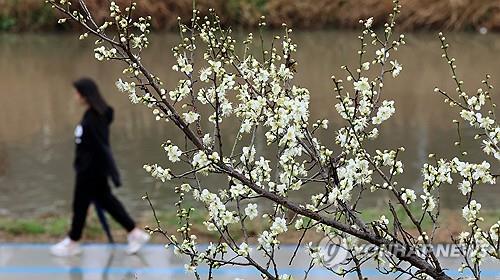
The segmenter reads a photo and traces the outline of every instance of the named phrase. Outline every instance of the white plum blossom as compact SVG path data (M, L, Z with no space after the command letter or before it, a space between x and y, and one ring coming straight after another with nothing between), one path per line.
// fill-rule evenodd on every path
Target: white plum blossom
M102 47L95 48L94 51L95 58L100 61L104 61L103 60L112 58L116 57L117 51L115 48L108 49L107 50L105 46L100 46Z
M187 80L179 80L177 88L169 92L170 99L177 102L181 101L185 97L190 93L191 89L191 81Z
M260 69L260 71L258 72L256 81L262 83L267 82L269 79L269 72L265 69Z
M220 61L215 61L209 60L208 63L211 67L212 70L218 75L222 74L224 72L224 68L222 66L222 62Z
M163 182L165 182L172 179L172 175L170 171L170 169L165 169L162 167L156 164L152 165L144 165L143 167L146 171L147 172L151 174L151 176L160 180Z
M367 19L364 23L364 27L367 29L371 28L371 27L373 23L373 17L371 17Z
M252 220L258 216L258 208L257 204L254 204L250 203L250 205L249 203L245 209L245 214L250 218L248 219Z
M394 105L394 101L390 101L384 100L382 104L379 108L375 117L373 117L372 122L373 124L378 125L388 119L394 114L395 110Z
M245 257L248 256L252 249L249 247L247 243L243 242L244 243L241 243L238 249L237 253L240 255Z
M304 225L304 221L303 218L298 218L300 219L297 219L294 226L296 230L298 230L302 229Z
M266 182L270 181L271 177L271 172L272 170L269 165L270 161L261 156L258 161L255 161L255 166L251 172L250 173L252 178L256 179L260 182Z
M201 70L200 71L200 81L204 82L208 81L209 76L213 73L212 72L211 68L205 68Z
M267 251L270 251L274 245L276 241L272 235L266 230L261 233L257 240L261 248Z
M240 129L240 133L248 133L250 132L252 128L252 124L251 121L247 120L244 120L241 125Z
M192 165L195 168L202 168L202 170L205 170L207 168L203 168L211 164L207 156L203 151L199 151L193 156Z
M420 196L420 197L423 201L422 205L422 209L428 212L432 212L435 208L436 207L436 203L434 197L428 193L424 193L426 194Z
M270 231L271 229L272 234L275 235L280 234L287 231L288 229L286 224L286 220L280 217L277 217L271 226Z
M362 64L362 66L363 70L368 71L370 68L370 62L366 62Z
M477 215L478 215L481 208L481 204L476 201L477 200L472 200L469 204L464 207L462 211L462 214L465 220L470 223L475 221L477 219Z
M189 124L193 123L198 120L199 116L200 116L199 114L192 111L187 112L189 113L183 113L183 117L185 121Z
M245 163L249 163L253 162L255 158L256 150L254 146L250 146L252 147L243 147L242 152L242 154L240 158L241 162Z
M354 89L358 91L366 91L371 90L371 87L368 81L368 78L365 77L361 77L359 80L354 82Z
M177 64L172 67L173 70L176 71L180 71L188 75L193 71L193 67L192 66L188 61L187 57L185 55L181 54L177 54Z
M312 263L315 265L320 265L324 264L325 260L325 255L323 250L321 250L321 248L317 246L312 246L314 245L310 242L307 246L307 250L312 260ZM332 257L334 256L330 256L328 257Z
M415 201L417 197L414 190L401 188L401 192L402 190L401 199L406 202L404 203L410 204Z
M471 192L472 188L471 187L471 183L467 180L463 180L459 185L459 189L463 195L466 195Z
M130 90L130 86L129 83L122 81L121 77L120 80L119 78L115 84L117 88L120 92L126 92Z
M382 215L378 221L379 224L382 224L386 226L390 224L389 223L390 221L384 216L386 215Z
M391 53L384 48L380 48L382 49L377 50L375 54L376 54L377 60L380 63L384 63L389 56L390 54Z
M230 192L232 197L235 198L239 196L241 196L247 194L249 188L241 184L235 184L235 185L231 187Z
M210 135L211 134L205 134L202 139L203 143L205 146L209 146L212 145L213 141L213 140Z
M171 162L175 162L180 161L180 158L179 158L182 154L182 152L177 146L173 145L167 145L166 147L165 145L165 150L167 153L168 157Z
M402 69L402 65L396 60L392 61L389 63L391 64L393 68L392 71L392 75L394 78L398 76L400 73Z
M181 183L180 189L185 192L188 192L192 190L190 189L192 189L190 185L186 183L182 184Z
M132 102L130 103L137 104L138 104L140 100L140 98L134 93L136 92L131 92L128 96L130 101Z
M271 90L272 90L273 93L277 95L278 94L281 92L281 87L278 83L274 83Z
M121 80L123 79L118 79L115 83L115 85L120 92L128 93L129 101L130 99L131 103L136 104L140 102L140 99L138 95L137 97L136 91L136 87L134 82L128 82Z

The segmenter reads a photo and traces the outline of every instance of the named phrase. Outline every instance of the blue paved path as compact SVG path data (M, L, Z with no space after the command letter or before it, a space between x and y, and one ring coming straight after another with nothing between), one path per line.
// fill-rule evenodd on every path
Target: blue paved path
M195 279L185 272L183 260L173 254L172 250L168 250L160 245L147 245L138 255L132 256L126 255L124 245L87 244L83 246L84 252L81 256L69 258L58 258L50 256L49 251L50 244L0 243L0 279L5 280L23 279L60 280L97 280L118 279L122 280L143 279L153 280L160 279ZM291 246L283 246L283 250L278 256L278 262L283 266L282 273L294 275L299 279L303 279L303 268L307 266L309 258L300 254L292 266L286 265L293 249ZM215 279L232 279L239 278L247 280L259 279L255 269L249 268L234 268L229 267L218 270L214 273ZM484 271L484 279L491 279L500 280L500 263L488 263ZM315 269L310 274L310 279L337 279L325 270ZM380 277L377 271L373 268L369 268L364 271L368 279L392 279L395 277ZM445 259L444 261L448 267L459 267L460 259ZM457 277L464 276L455 272L450 272L450 276ZM207 275L207 270L199 267L199 273Z

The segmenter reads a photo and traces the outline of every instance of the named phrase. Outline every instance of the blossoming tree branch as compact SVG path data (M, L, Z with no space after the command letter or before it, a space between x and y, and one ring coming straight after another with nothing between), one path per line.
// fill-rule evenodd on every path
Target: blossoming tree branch
M131 102L147 105L156 120L171 122L185 135L186 143L175 143L166 138L163 146L169 161L185 171L177 174L159 164L144 165L145 170L159 180L177 184L179 232L166 232L159 222L149 231L162 234L177 253L187 256L186 268L199 280L202 276L196 268L201 265L208 266L208 279L213 278L213 271L224 266L250 266L265 279L291 279L276 262L276 254L280 249L280 238L285 232L294 231L299 233L296 242L297 250L306 250L310 257L309 265L304 268L304 279L314 267L323 267L335 275L344 276L351 273L362 279L368 261L374 262L380 273L419 279L452 279L432 250L422 251L422 245L431 245L437 228L440 202L438 192L441 186L458 182L459 192L467 198L467 204L463 205L463 217L470 228L455 239L463 256L462 270L479 279L482 263L486 257L499 258L500 221L487 228L481 228L481 204L474 199L474 190L484 184L496 184L489 161L500 159L499 141L500 129L494 115L495 108L490 99L491 86L487 78L476 94L466 93L456 71L455 60L450 56L445 38L440 34L444 58L449 65L458 89L452 94L436 88L454 108L459 108L459 116L479 133L475 136L485 153L485 161L478 163L467 162L461 153L450 159L437 159L431 155L422 169L423 182L421 186L399 186L397 181L404 172L404 163L398 158L405 148L382 147L373 151L367 148L367 143L379 137L379 127L395 113L394 101L384 99L384 80L397 77L402 69L401 64L389 55L405 44L405 36L394 34L400 7L399 0L394 0L394 8L382 31L372 29L372 19L360 21L362 31L359 37L359 65L341 67L345 80L332 76L332 100L344 125L332 127L326 119L310 120L309 91L293 83L296 72L294 56L297 48L291 37L292 30L283 24L283 35L274 37L270 44L265 44L261 35L256 41L252 33L242 42L235 41L229 28L223 28L215 12L210 10L206 17L194 8L191 21L187 24L179 22L181 42L172 51L178 62L171 68L184 77L175 84L167 85L141 61L141 54L149 46L150 18L134 17L135 2L121 7L114 2L110 2L109 17L103 22L95 22L84 1L48 0L49 4L64 15L58 22L75 21L85 29L79 39L86 39L90 35L96 38L95 58L100 61L111 60L124 63L123 77L115 83L119 91L127 94ZM349 254L340 266L330 267L317 243L302 244L304 235L314 230L328 239L340 239ZM372 220L361 219L359 201L371 192L383 192L392 197L386 206L391 215ZM207 247L200 246L195 235L191 233L191 216L194 211L203 212L205 230L217 233L218 238ZM248 222L261 218L266 227L257 234L257 247L251 246ZM237 122L239 128L236 136L229 140L221 136L230 121ZM291 195L305 188L315 192L306 202L292 200ZM220 188L217 192L209 191L204 182L206 176L219 177ZM203 205L200 209L185 207L184 196L190 196ZM322 130L336 136L329 142L320 141L318 135ZM432 221L433 231L425 232L423 224L424 219ZM203 61L195 65L195 53L202 53ZM361 244L375 244L372 250L361 250ZM402 248L405 254L397 254L388 248ZM412 229L403 226L402 219L410 220ZM258 29L266 28L263 17ZM294 262L295 252L290 258L290 263Z

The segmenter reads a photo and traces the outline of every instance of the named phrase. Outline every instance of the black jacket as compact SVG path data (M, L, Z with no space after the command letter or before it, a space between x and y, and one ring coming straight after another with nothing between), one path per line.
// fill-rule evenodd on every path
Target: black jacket
M121 179L112 154L109 139L109 127L113 119L113 109L109 107L103 116L93 109L88 109L85 113L80 123L75 130L76 154L74 163L74 167L78 177L84 177L109 176L117 187L121 185Z

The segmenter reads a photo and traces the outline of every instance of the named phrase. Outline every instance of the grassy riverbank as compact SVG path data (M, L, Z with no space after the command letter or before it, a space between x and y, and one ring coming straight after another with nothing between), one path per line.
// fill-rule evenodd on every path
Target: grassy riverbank
M0 240L7 242L55 242L66 234L69 227L69 217L53 216L42 216L44 217L22 219L16 218L0 218ZM457 236L461 231L466 230L466 226L462 219L460 211L443 210L440 220L440 227L436 232L435 243L451 243L450 235ZM87 222L83 239L87 242L106 242L106 238L93 211ZM193 224L192 228L192 232L198 236L200 242L208 242L217 238L216 234L207 232L202 224L204 218L197 213L190 218ZM163 226L169 234L175 232L177 228L177 220L175 216L175 212L161 212L157 215ZM257 237L257 233L268 227L264 221L255 220L246 225L252 241L255 242ZM382 214L390 217L389 213L384 213L382 210L375 208L364 210L361 214L362 218L368 221L376 219ZM114 237L117 242L126 242L125 233L115 221L110 221ZM500 211L487 211L483 213L485 218L484 225L490 225L497 221L500 215ZM279 239L284 243L292 243L299 239L300 234L294 230L290 230ZM153 228L156 224L151 214L141 218L139 222L143 226L149 225ZM312 231L306 235L305 241L317 242L322 238L316 233ZM402 219L403 226L414 230L409 219ZM427 232L432 232L431 225L428 221L424 223L424 227ZM154 238L154 242L164 243L165 241L162 237L158 236ZM241 232L234 231L236 237L241 237Z
M365 0L361 1L347 0L196 0L197 8L204 12L210 7L216 10L225 24L233 26L250 27L255 27L260 17L265 15L270 26L279 27L284 22L296 28L323 28L327 27L344 28L358 27L358 20L374 16L376 26L382 24L391 11L392 5L392 0ZM418 1L401 1L404 5L400 19L400 27L407 30L423 29L458 30L476 30L483 27L489 30L500 30L500 5L497 0L422 0ZM9 31L13 32L42 30L51 31L75 28L75 26L63 27L57 25L57 14L46 5L43 0L0 0L0 31ZM176 29L178 15L185 20L189 20L192 8L192 0L138 0L137 16L150 15L154 16L152 24L155 30L169 30ZM98 21L108 14L108 1L88 0L86 2ZM129 0L116 0L120 4L129 3Z

